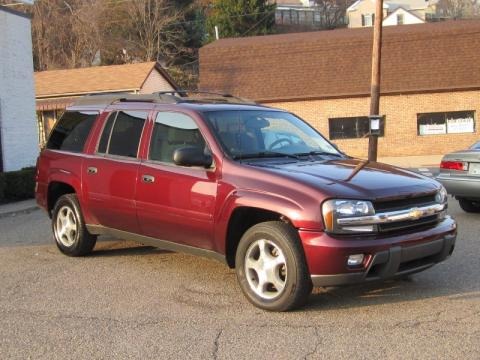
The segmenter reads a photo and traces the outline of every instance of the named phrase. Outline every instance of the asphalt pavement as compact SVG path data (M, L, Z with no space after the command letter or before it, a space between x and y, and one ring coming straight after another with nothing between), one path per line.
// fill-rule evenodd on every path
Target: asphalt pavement
M0 218L0 359L124 359L128 358L151 359L380 359L440 359L445 358L478 359L480 352L480 214L463 214L455 201L450 200L450 213L458 219L459 235L453 256L446 261L409 279L341 288L316 289L303 309L287 313L272 313L259 310L248 303L236 282L234 271L215 261L187 255L168 252L110 238L100 239L93 255L83 258L70 258L61 254L53 243L49 220L42 209Z

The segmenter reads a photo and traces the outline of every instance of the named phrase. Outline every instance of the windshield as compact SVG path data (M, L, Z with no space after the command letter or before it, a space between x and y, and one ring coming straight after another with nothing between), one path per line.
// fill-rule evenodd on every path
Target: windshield
M229 156L235 159L240 159L260 157L281 156L300 158L300 156L315 155L324 155L341 156L337 149L310 126L292 114L279 111L232 110L228 111L219 111L205 112L204 117L211 127L224 150Z

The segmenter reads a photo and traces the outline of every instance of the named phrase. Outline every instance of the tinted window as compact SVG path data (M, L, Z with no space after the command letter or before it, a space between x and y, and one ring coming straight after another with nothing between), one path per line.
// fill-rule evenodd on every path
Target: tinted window
M48 149L60 150L76 152L81 152L83 149L87 138L98 114L95 112L65 112L64 114L52 131L47 144Z
M205 142L198 128L193 119L186 115L180 113L166 112L159 112L156 118L150 146L149 159L165 162L173 163L173 153L178 148L186 146L195 146L200 148L206 150Z
M370 131L369 122L369 118L366 116L362 116L360 117L330 118L329 121L329 138L332 140L339 139L343 139L362 138L368 136ZM380 121L380 136L384 136L385 118L383 117Z
M115 111L114 113L110 114L106 123L104 127L100 141L97 152L100 153L106 153L107 151L108 143L109 141L112 128L114 122L117 114Z
M129 157L137 157L138 149L141 135L145 121L148 115L148 112L132 111L122 111L117 113L107 150L108 154Z

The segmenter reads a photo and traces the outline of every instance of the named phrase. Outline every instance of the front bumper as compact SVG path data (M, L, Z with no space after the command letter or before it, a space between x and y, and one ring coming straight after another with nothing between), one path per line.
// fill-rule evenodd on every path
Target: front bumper
M337 286L393 278L422 271L446 259L453 251L456 239L456 222L451 218L446 216L446 219L434 227L426 230L395 236L371 237L367 239L363 237L339 239L323 233L304 231L299 231L305 252L307 262L314 286ZM361 266L353 267L347 267L347 257L354 254L365 254L365 261Z

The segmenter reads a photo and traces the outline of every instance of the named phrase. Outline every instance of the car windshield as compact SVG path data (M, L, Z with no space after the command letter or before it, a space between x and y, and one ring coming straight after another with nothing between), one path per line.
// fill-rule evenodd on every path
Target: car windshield
M217 111L205 112L204 116L227 154L234 159L239 159L273 157L286 157L299 159L304 156L342 156L338 150L309 125L292 114L279 111L231 110L227 111Z

